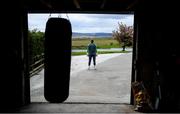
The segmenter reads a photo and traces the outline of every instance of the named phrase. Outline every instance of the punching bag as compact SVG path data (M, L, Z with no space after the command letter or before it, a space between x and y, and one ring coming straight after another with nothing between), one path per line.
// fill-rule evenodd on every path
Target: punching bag
M45 59L44 66L45 64L44 87L44 95L46 100L50 102L52 102L59 103L64 101L68 98L69 92L70 73L71 55L71 39L72 33L71 24L69 21L69 20L61 18L49 18L46 24L45 35Z

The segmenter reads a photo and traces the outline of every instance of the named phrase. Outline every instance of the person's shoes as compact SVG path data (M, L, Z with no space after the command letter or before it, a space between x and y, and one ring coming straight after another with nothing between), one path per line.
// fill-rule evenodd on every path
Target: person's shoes
M90 70L90 66L88 66L88 70Z
M95 71L96 70L96 66L94 66Z

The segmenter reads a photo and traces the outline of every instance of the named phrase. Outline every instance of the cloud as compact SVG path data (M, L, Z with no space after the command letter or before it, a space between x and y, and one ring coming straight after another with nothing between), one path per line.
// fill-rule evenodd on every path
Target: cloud
M110 14L92 14L88 16L91 18L104 19L124 19L129 15L124 15Z
M109 33L116 29L118 24L118 22L124 22L122 23L129 25L127 26L132 26L133 24L133 19L134 19L133 15L117 14L118 15L114 14L52 14L51 17L59 17L57 16L64 18L68 18L70 21L72 25L72 28L73 32L109 32ZM49 14L29 14L28 17L29 22L28 20L29 29L31 30L34 28L36 28L42 31L46 30L45 29L45 25L49 17Z
M49 16L48 14L28 14L28 27L30 30L37 29L41 31L45 31L45 26Z

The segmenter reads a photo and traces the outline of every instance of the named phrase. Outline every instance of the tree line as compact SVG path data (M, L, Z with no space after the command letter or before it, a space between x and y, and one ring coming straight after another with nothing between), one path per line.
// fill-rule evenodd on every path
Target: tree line
M34 63L35 61L34 59L38 58L38 56L40 56L43 52L44 54L44 40L45 42L44 32L39 31L36 29L32 29L34 30L28 30L28 34L29 46L29 53L30 57L29 55L30 64Z

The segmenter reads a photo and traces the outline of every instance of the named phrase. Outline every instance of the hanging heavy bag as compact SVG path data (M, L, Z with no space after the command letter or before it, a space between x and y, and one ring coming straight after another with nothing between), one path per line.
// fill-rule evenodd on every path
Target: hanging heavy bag
M44 95L46 100L50 102L54 102L59 103L64 101L68 98L69 92L70 71L71 57L71 40L72 32L71 25L69 21L69 20L61 18L49 18L46 24L45 35L45 68L44 87Z

